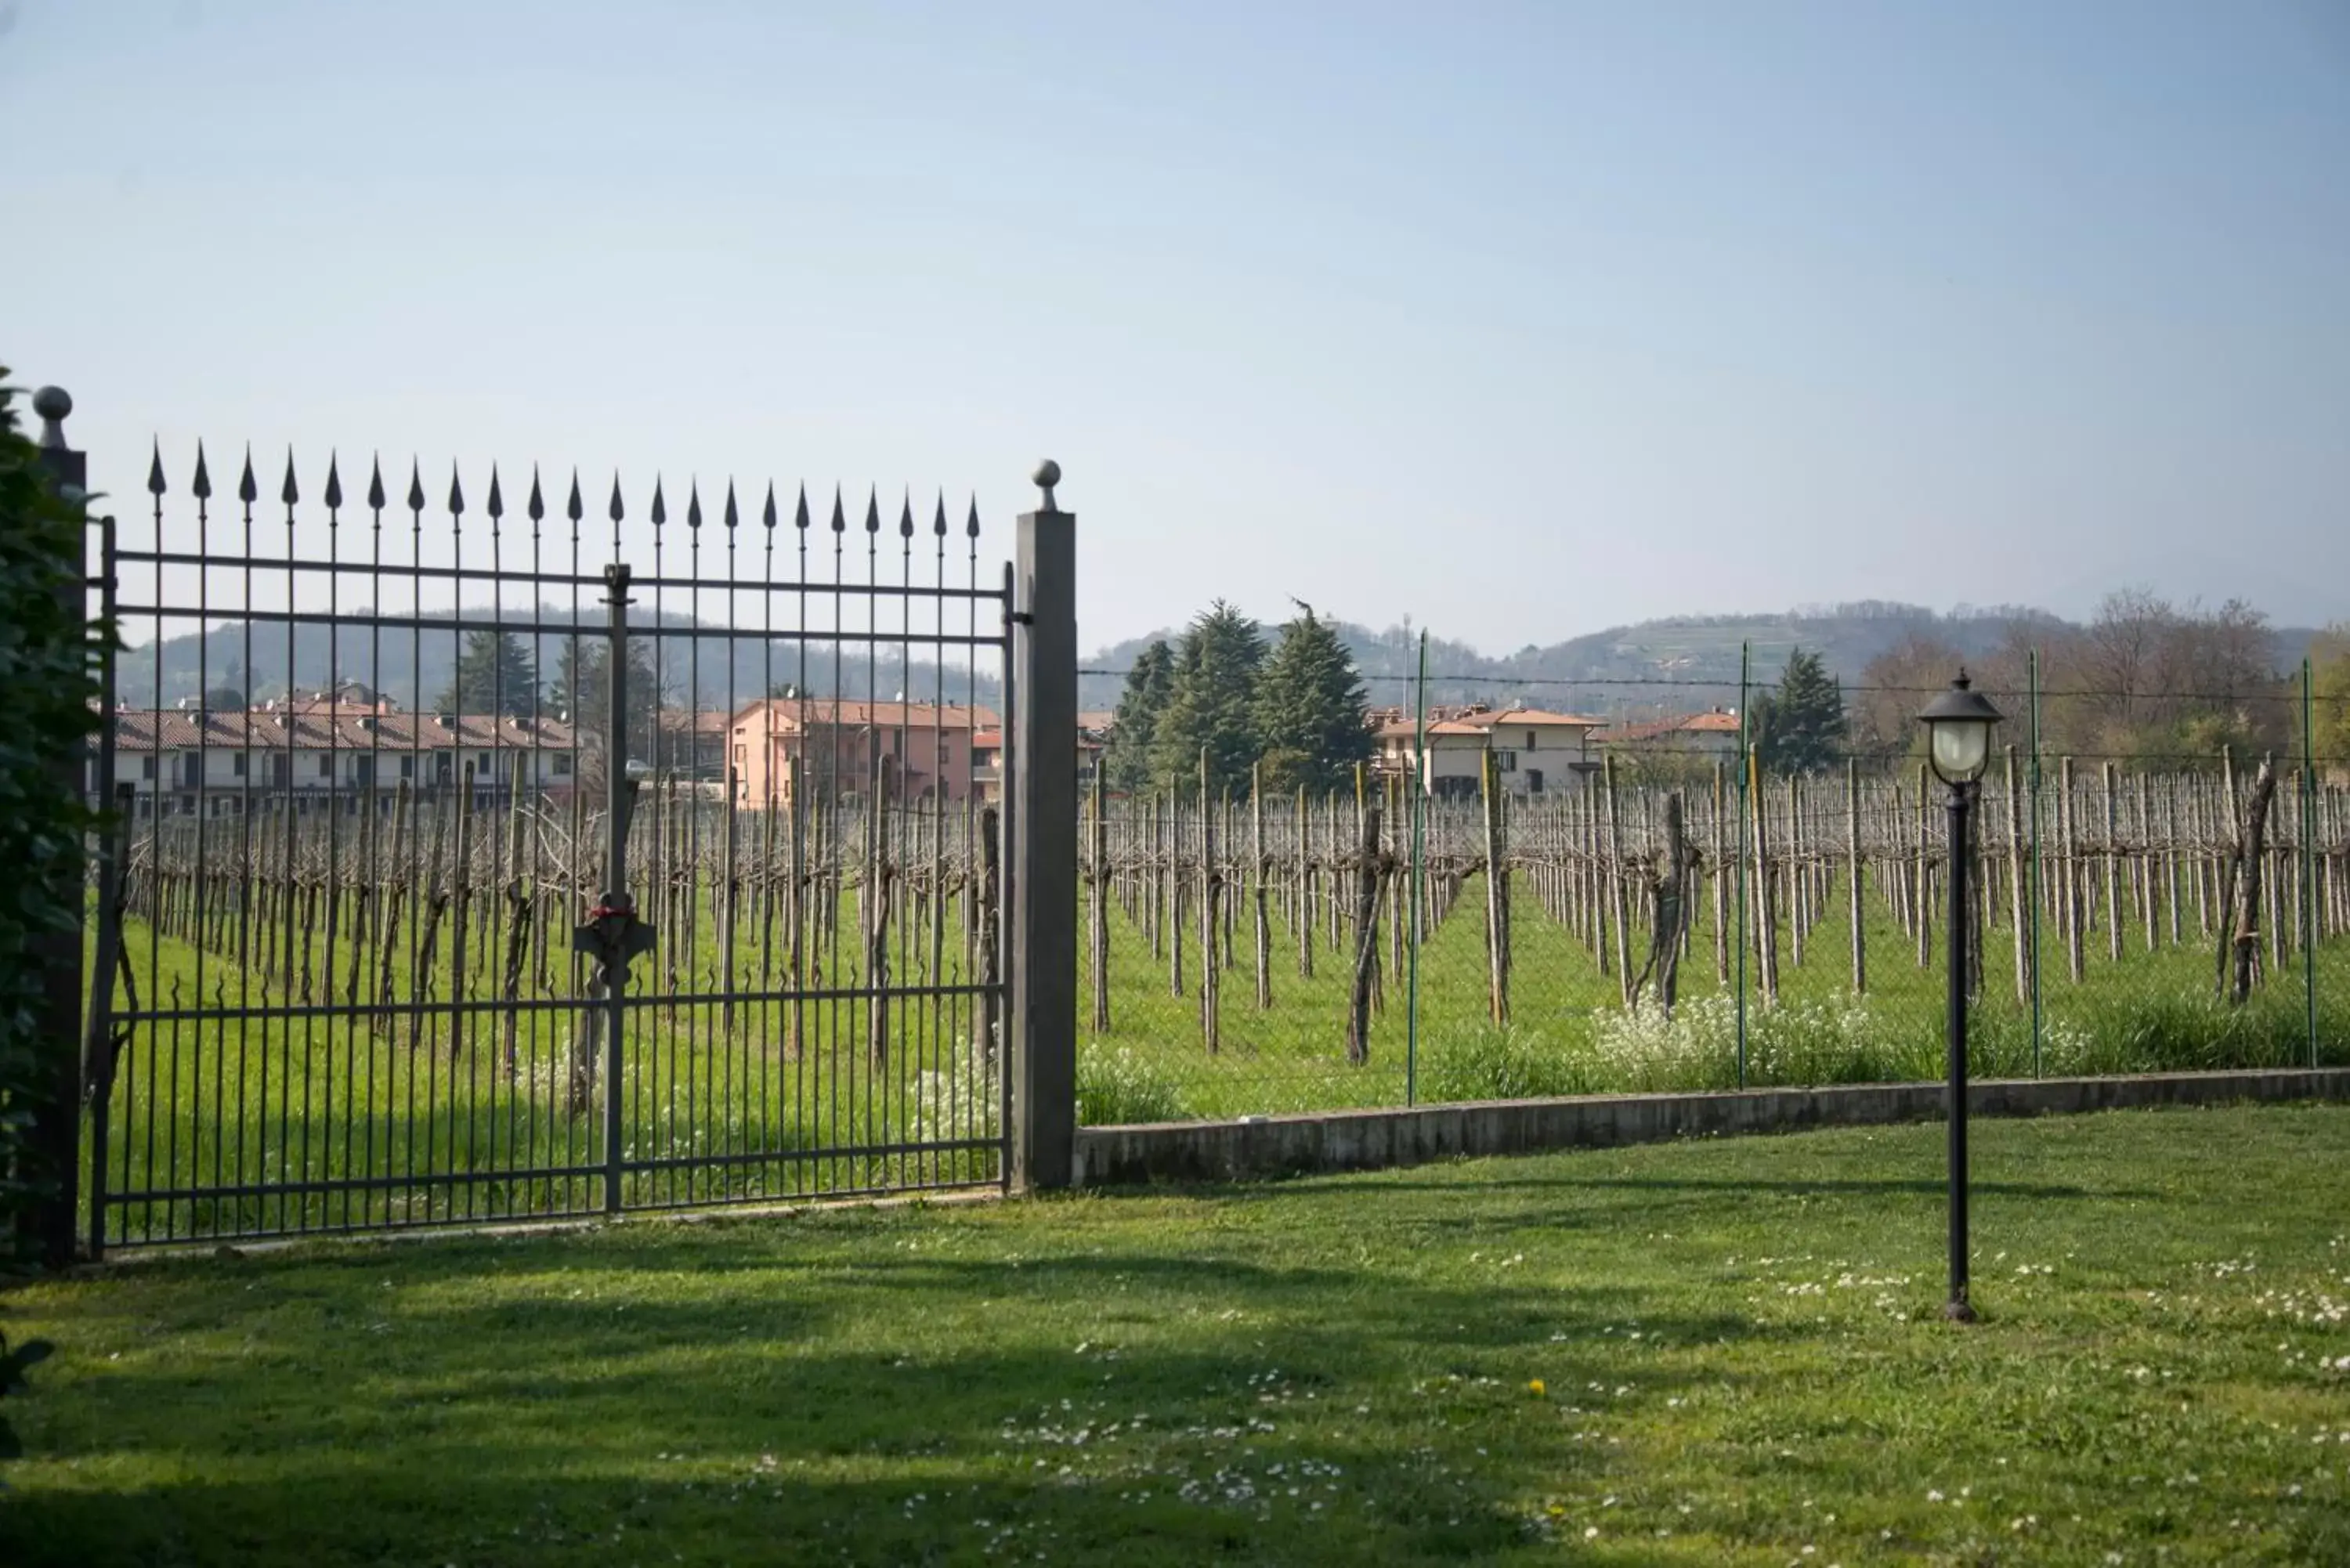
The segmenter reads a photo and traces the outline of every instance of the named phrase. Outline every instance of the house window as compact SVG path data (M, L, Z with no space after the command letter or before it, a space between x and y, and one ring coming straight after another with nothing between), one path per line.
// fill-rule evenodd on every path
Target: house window
M371 786L375 781L374 767L375 758L371 755L363 753L354 757L354 781L361 786Z
M1531 730L1526 732L1526 738L1523 748L1530 751L1537 749L1538 745L1536 732Z
M1503 773L1514 773L1517 768L1517 753L1513 750L1502 750L1495 753L1497 771Z
M152 757L142 759L140 777L144 780L152 781L158 777L157 760Z
M317 772L319 777L331 779L333 775L333 761L331 753L319 755Z
M247 772L247 754L240 751L231 754L231 771L233 775L238 777L245 776Z
M557 753L550 759L550 772L552 776L562 777L570 776L572 770L572 759L568 754Z
M415 759L411 756L402 756L400 760L399 776L404 780L411 780L414 776L414 764Z

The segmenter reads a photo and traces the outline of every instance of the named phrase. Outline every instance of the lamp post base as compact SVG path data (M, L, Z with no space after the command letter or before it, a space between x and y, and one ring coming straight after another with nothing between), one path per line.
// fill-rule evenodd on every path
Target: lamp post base
M1973 1323L1978 1321L1978 1314L1969 1303L1963 1300L1953 1300L1946 1303L1942 1314L1945 1321L1959 1323Z

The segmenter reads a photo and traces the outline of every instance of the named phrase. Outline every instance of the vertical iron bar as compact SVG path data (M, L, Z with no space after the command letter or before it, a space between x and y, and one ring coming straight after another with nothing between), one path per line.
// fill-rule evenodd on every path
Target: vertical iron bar
M105 1243L113 1058L111 1012L116 967L122 940L120 903L121 844L130 828L130 810L116 794L116 744L119 732L116 648L118 639L109 634L100 645L99 674L102 725L97 753L95 798L113 814L99 822L98 941L90 974L81 1073L89 1088L88 1253L93 1262L103 1257ZM112 629L117 598L117 529L113 516L100 519L99 584L101 625Z
M628 627L629 567L617 561L606 566L608 616L606 767L607 846L606 905L616 905L627 890L627 841L631 794L627 766ZM605 1212L616 1216L622 1207L622 1106L620 1097L627 960L622 952L606 955L608 1021L605 1045Z

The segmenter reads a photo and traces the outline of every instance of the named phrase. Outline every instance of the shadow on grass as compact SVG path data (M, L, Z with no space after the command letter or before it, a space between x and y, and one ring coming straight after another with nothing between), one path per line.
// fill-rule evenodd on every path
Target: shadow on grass
M0 1559L12 1564L666 1562L980 1560L1007 1524L1022 1552L1131 1562L1428 1562L1488 1557L1524 1539L1511 1501L1581 1465L1546 1405L1485 1370L1536 1344L1561 1389L1622 1379L1632 1363L1594 1331L1631 1309L1628 1288L1388 1282L1367 1292L1360 1273L1151 1252L984 1262L904 1257L772 1260L764 1278L703 1266L721 1261L702 1245L661 1248L663 1270L696 1294L666 1300L651 1270L629 1271L572 1300L559 1246L506 1275L477 1247L405 1254L389 1289L381 1261L207 1263L181 1270L111 1332L159 1335L169 1361L85 1364L58 1390L34 1445L44 1459L0 1513ZM1524 1450L1438 1479L1428 1459L1450 1443L1461 1400L1485 1414L1526 1411ZM1648 1314L1651 1333L1709 1342L1759 1333L1729 1316ZM1343 1483L1295 1502L1285 1489L1304 1461L1332 1467ZM1671 1371L1641 1362L1643 1390L1681 1389ZM1401 1430L1349 1414L1374 1398ZM1347 1302L1344 1334L1330 1333L1332 1302Z

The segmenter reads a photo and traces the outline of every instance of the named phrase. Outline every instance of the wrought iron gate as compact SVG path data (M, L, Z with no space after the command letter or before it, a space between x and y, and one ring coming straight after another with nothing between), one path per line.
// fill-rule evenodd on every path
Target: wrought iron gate
M108 714L93 784L119 810L101 865L89 1036L86 1220L91 1247L517 1219L1003 1182L1009 1115L1003 1047L1011 569L981 562L978 510L862 507L688 493L676 517L658 480L639 514L616 478L599 507L575 475L510 505L494 468L474 501L453 471L437 504L421 476L370 472L354 498L330 458L312 498L290 455L272 505L246 456L231 499L216 499L203 450L183 482L151 463L152 525L130 543L107 525L97 578L127 646L106 674Z

